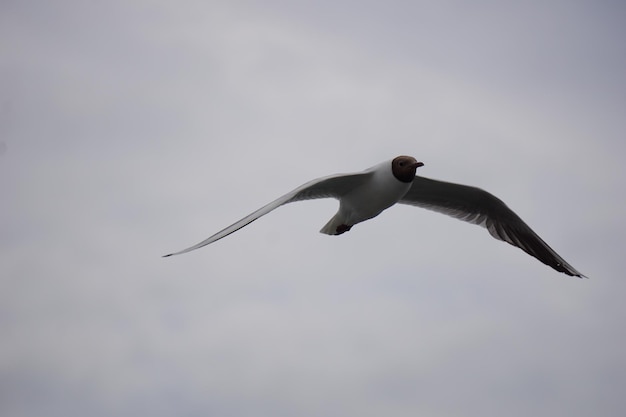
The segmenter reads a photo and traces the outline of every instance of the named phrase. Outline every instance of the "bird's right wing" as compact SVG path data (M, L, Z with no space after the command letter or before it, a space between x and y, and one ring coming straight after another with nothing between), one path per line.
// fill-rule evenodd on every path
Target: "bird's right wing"
M494 238L504 241L523 250L530 255L556 270L571 276L585 277L569 264L532 230L522 219L495 196L479 188L416 176L409 191L398 203L413 205L439 212L467 222L485 227Z
M165 257L181 254L197 249L212 243L229 235L240 229L277 208L285 204L297 201L313 199L328 198L334 198L338 199L350 191L366 182L373 173L367 171L357 173L332 175L316 179L304 184L264 206L199 243L181 251L165 255Z

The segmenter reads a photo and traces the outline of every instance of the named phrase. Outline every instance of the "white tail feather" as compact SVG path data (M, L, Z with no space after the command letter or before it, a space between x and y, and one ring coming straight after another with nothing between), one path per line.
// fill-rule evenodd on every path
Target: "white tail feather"
M340 225L344 224L344 222L339 215L339 213L336 214L336 215L332 217L329 221L320 231L320 233L323 233L329 235L338 235L337 229Z

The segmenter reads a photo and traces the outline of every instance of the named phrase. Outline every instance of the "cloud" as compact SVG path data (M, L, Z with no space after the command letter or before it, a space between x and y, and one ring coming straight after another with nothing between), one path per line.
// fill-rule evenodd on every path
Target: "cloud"
M384 415L617 415L623 408L624 365L622 282L623 186L623 79L621 7L579 2L507 8L484 1L469 8L461 4L293 3L110 3L91 6L69 1L51 7L14 3L2 5L0 35L6 42L0 121L5 152L0 156L0 258L3 268L0 302L0 409L3 415ZM425 163L421 175L483 187L503 199L567 260L592 278L585 281L563 277L515 248L492 239L485 231L438 214L397 206L336 239L316 232L336 211L335 201L316 201L287 205L209 248L165 261L159 255L188 246L308 180L331 173L357 171L400 153L413 154Z

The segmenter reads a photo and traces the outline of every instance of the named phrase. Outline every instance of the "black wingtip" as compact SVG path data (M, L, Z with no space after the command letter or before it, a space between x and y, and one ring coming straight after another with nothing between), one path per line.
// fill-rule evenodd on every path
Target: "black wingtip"
M553 268L560 272L562 272L567 275L569 276L576 277L582 279L587 279L589 278L585 275L573 269L561 269Z

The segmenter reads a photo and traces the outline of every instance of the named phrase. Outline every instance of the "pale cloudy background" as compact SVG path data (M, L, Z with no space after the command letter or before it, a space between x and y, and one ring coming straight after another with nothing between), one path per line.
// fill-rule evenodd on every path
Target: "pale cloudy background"
M0 5L0 410L2 416L563 416L622 416L626 405L625 209L626 103L626 7L619 1L466 2L258 1L76 1L32 2L3 0ZM338 238L317 233L337 208L333 200L286 205L223 241L184 256L162 259L160 255L189 246L302 183L327 174L360 170L404 152L425 162L420 175L481 186L503 199L567 260L591 279L583 280L561 275L520 251L491 238L484 230L431 212L398 206Z

